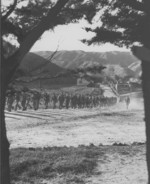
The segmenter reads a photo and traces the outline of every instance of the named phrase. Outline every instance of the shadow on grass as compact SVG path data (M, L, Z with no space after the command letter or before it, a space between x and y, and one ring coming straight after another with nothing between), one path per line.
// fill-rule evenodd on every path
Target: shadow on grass
M97 174L99 175L104 174L99 170L97 170L97 165L104 164L111 161L107 159L108 155L118 155L122 158L126 157L124 156L130 157L134 156L143 150L145 150L145 143L134 143L130 145L123 144L119 143L115 143L111 147L110 145L102 146L104 145L96 146L93 143L88 146L81 145L76 148L74 147L59 147L37 148L18 148L10 150L10 157L11 179L11 184L48 184L52 183L59 184L85 184L88 177L93 176Z
M22 182L27 183L27 182L32 183L37 183L37 179L51 179L55 177L59 174L60 175L68 175L70 176L70 180L77 180L73 182L78 183L83 183L82 179L77 176L82 175L91 175L96 167L97 166L97 162L98 156L103 155L103 152L99 152L101 151L96 147L94 146L84 147L86 146L82 146L77 148L72 147L66 148L68 147L64 147L58 148L60 147L46 148L35 148L37 149L31 148L27 149L23 148L12 149L11 152L10 158L11 172L11 179L12 183Z

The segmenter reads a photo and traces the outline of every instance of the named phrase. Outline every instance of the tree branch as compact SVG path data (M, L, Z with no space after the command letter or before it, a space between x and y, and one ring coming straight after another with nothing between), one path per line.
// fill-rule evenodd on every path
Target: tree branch
M115 6L119 7L123 5L124 3L125 6L129 6L134 9L138 11L142 11L143 13L144 9L144 4L143 3L136 0L120 0L122 1L117 1L115 4Z
M31 73L32 73L39 69L41 70L41 69L49 64L52 60L58 51L58 46L55 51L47 58L46 57L47 61L48 62L45 62L38 66L34 68L28 72L27 73L29 76L30 74ZM13 79L12 78L12 80L13 80Z
M64 71L64 72L57 73L56 75L52 76L35 76L31 78L28 79L30 80L25 79L27 80L20 79L22 78L15 79L15 81L27 83L32 82L39 80L54 79L54 78L69 77L67 76L72 77L78 77L80 73L84 73L84 76L88 76L89 78L89 74L87 75L86 73L90 72L91 74L95 73L93 74L97 73L101 73L101 71L107 67L100 65L99 66L95 66L84 68L69 69ZM91 76L90 77L91 79Z
M58 51L59 47L59 45L58 45L55 51L47 58L45 58L49 61L51 61L54 57Z
M11 75L15 74L14 73L14 69L15 71L24 57L26 53L27 54L31 48L38 39L45 31L46 30L53 26L54 22L61 10L66 4L69 0L59 0L55 5L49 12L47 16L42 18L39 24L31 30L24 40L20 46L20 47L11 57L6 60L5 65L8 70L8 72L7 74L11 76L9 77L13 77Z
M91 31L97 34L92 38L89 40L83 39L82 42L84 43L88 43L86 44L90 45L94 43L107 43L105 42L113 43L117 41L122 38L122 33L120 32L108 30L104 28L101 27L101 28L92 29L88 28L87 27L86 31Z
M17 0L14 0L14 2L10 7L10 8L6 14L2 17L2 22L6 20L8 17L14 10L17 4Z
M33 45L37 40L44 32L44 31L53 26L54 23L56 18L57 18L57 16L60 12L61 10L64 6L69 0L59 0L56 4L49 12L47 16L42 19L38 25L34 28L33 28L24 41L21 45L19 50L18 51L17 56L18 54L18 61L20 62L23 58L26 53L30 50Z
M23 30L18 26L16 26L12 23L8 21L4 21L3 23L2 21L2 35L9 34L7 33L14 34L17 38L18 42L21 43L22 42L24 37L23 32Z

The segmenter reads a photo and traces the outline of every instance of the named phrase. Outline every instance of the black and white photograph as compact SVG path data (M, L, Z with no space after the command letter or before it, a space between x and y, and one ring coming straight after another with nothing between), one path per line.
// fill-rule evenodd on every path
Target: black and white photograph
M1 109L1 140L0 179L2 184L150 184L150 0L1 0L1 79L0 83L1 93L0 105Z

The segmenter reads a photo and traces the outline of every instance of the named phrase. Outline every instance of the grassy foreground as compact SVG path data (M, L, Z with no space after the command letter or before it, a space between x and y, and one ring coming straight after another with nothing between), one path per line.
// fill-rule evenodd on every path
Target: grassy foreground
M124 145L116 145L111 146L96 146L92 145L88 146L80 146L76 148L74 147L66 147L32 148L21 148L11 149L10 152L11 177L11 184L45 184L49 183L54 184L84 184L86 179L92 175L99 174L99 175L103 173L99 172L96 173L96 169L98 161L101 163L105 162L108 153L111 154L115 154L132 156L139 152L141 149L145 149L145 145L140 145L135 144L130 146Z

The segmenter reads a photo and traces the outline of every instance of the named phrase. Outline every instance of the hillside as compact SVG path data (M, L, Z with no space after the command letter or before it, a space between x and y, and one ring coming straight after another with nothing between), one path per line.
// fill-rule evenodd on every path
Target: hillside
M31 53L31 52L27 54L22 61L20 65L19 69L23 70L26 75L29 76L33 76L39 74L48 74L53 76L54 75L62 71L63 70L62 68L58 66L53 63L50 62L46 59L34 53Z
M31 52L26 55L22 61L18 71L16 75L17 75L19 79L18 82L21 84L24 80L23 85L32 86L36 87L37 86L46 86L47 88L69 86L76 85L76 79L71 77L51 78L53 76L65 71L65 69L72 69L80 67L84 67L96 65L103 65L107 67L104 71L107 76L112 75L117 75L121 77L130 76L134 77L138 77L141 72L140 63L130 52L107 52L103 53L97 52L72 51L58 51L54 57L51 63L49 59L53 52L49 51L40 51L38 52ZM38 80L35 78L42 78L44 79Z
M19 85L27 86L31 88L40 88L42 87L47 88L51 88L52 86L55 88L57 88L61 86L69 86L73 84L76 84L76 80L73 78L72 77L68 78L64 77L58 78L51 78L62 72L66 70L62 68L53 63L50 62L46 59L34 53L31 53L31 52L27 54L22 61L18 70L16 74L17 78L17 79L16 83ZM43 78L44 79L39 79L39 78Z
M101 64L107 66L113 65L113 66L118 73L122 73L123 70L123 75L127 75L138 76L141 70L140 67L139 61L129 52L121 52L117 51L113 52L94 52L74 51L58 51L56 55L54 60L52 62L59 66L63 68L69 68L71 69L79 67L84 67ZM51 51L41 51L37 52L34 52L44 58L48 58L52 53Z

